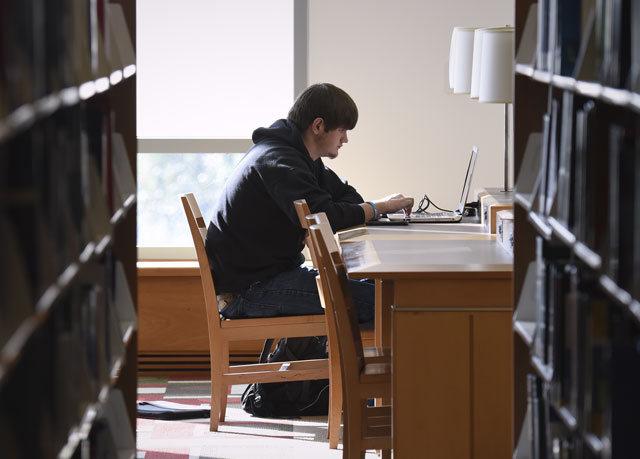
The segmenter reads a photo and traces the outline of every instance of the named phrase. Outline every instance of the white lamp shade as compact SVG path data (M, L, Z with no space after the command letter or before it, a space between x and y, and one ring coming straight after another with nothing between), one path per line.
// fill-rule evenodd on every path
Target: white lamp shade
M480 67L481 68L482 41L484 29L485 28L477 28L474 32L472 67L470 97L474 99L478 99L479 95Z
M456 41L456 37L457 33L455 27L452 32L450 47L449 66L449 71L448 75L449 79L449 88L452 89L454 88L455 60L456 51L455 53Z
M482 35L482 44L479 89L479 102L492 103L512 103L513 69L513 27L485 28Z
M473 52L474 27L455 27L453 32L450 53L450 68L449 78L450 86L453 90L454 94L464 94L470 92L471 84L471 76Z

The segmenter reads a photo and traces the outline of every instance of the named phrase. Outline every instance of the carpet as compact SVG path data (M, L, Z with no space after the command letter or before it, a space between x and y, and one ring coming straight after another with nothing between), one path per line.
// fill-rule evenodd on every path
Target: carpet
M209 432L209 418L167 421L137 418L137 458L152 459L231 459L240 458L273 459L285 459L342 458L341 443L338 450L331 450L327 443L327 416L309 417L294 419L270 419L253 417L241 409L240 399L246 385L237 385L230 388L225 422L221 423L218 432ZM138 383L138 401L154 401L163 400L209 408L210 382L206 377L154 376L140 376ZM378 457L372 450L366 457Z

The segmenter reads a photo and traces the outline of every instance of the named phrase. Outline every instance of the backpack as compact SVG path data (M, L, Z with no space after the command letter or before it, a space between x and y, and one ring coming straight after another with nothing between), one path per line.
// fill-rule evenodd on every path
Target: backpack
M327 415L329 403L329 379L301 381L278 383L256 383L248 385L242 396L241 401L243 410L255 416L272 418ZM278 342L274 351L266 357L274 339L266 339L260 358L260 363L327 358L327 336L314 337L281 338Z

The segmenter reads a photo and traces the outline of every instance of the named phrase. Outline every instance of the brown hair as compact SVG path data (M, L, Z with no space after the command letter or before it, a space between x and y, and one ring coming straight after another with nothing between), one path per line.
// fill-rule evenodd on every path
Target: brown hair
M302 131L306 130L316 118L323 118L326 132L340 127L350 130L354 128L357 122L358 116L358 111L355 103L351 97L343 90L329 83L318 83L310 86L299 95L288 113L288 118Z

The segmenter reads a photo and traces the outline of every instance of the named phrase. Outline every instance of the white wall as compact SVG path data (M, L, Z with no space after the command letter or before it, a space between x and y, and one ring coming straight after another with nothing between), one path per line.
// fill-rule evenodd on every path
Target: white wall
M309 0L309 83L330 82L344 89L352 96L359 108L359 122L349 134L349 143L341 149L339 158L326 163L358 189L365 199L374 199L395 192L401 192L415 197L416 201L426 193L439 206L451 209L457 204L471 148L475 143L480 151L472 188L484 186L501 186L503 182L504 134L504 106L499 104L480 104L465 95L452 95L448 88L448 62L451 31L454 26L499 26L513 23L513 0Z

